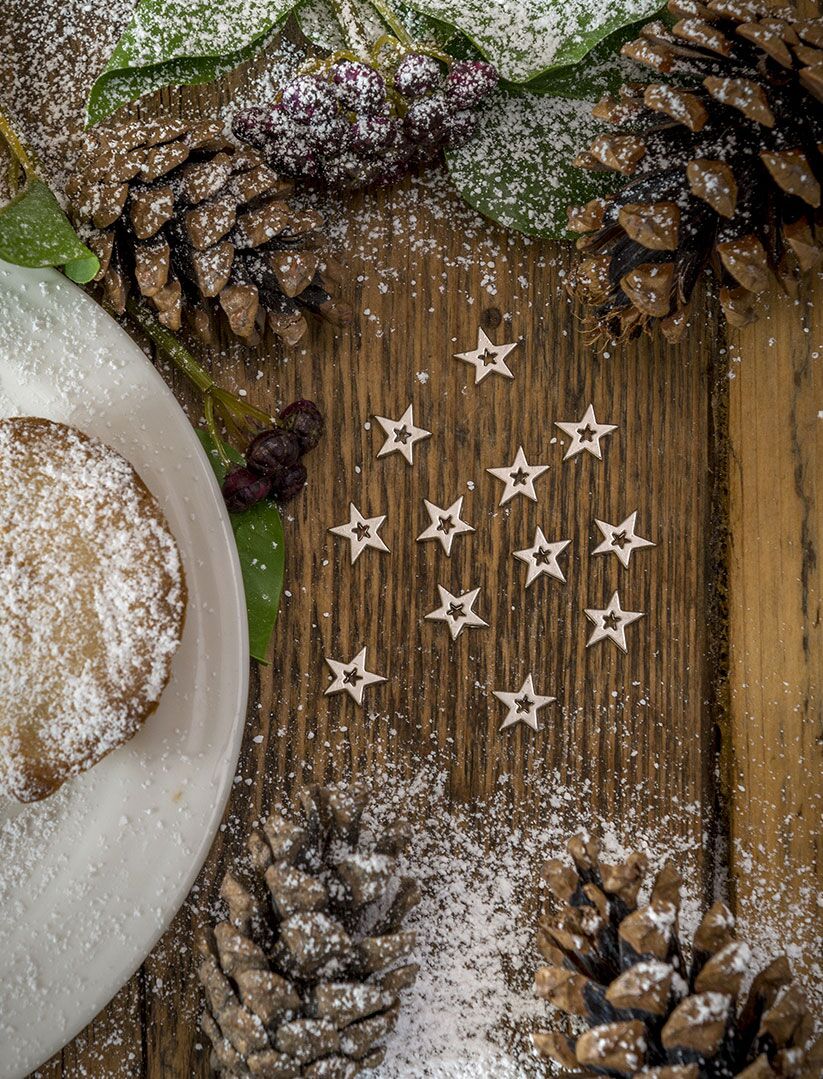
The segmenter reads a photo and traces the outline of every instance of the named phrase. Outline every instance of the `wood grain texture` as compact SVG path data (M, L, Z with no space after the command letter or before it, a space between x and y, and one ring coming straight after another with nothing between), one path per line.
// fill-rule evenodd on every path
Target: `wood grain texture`
M192 945L196 924L214 903L218 882L256 818L301 782L378 774L383 761L410 775L430 756L448 770L450 798L469 804L507 785L514 821L526 828L540 823L541 803L529 795L528 782L552 772L581 793L570 829L608 817L628 834L633 826L658 825L699 845L711 803L710 760L706 753L706 574L702 543L709 521L711 417L707 364L717 327L707 319L679 351L645 343L609 357L587 346L561 285L570 252L481 227L472 243L492 256L469 258L458 204L411 210L409 190L402 188L353 205L341 250L349 266L357 319L349 332L314 326L306 347L284 357L269 341L257 354L213 357L220 377L268 408L304 395L316 400L328 417L329 434L309 460L309 488L286 512L287 588L268 666L255 666L239 778L220 834L190 902L132 982L80 1037L39 1072L44 1076L205 1076L206 1060L196 1022L199 998ZM344 696L326 697L326 655L347 660L363 646L386 683L369 690L362 711ZM559 698L544 713L544 729L497 732L504 713L491 690L516 689L531 670L538 691ZM601 421L618 423L600 462L586 454L565 463L556 420L577 420L591 401ZM628 633L628 656L607 642L589 650L584 607L603 607L617 588L625 608L647 613ZM531 544L537 523L550 539L572 539L565 562L568 585L545 578L524 589L525 568L511 553ZM399 416L412 401L417 423L433 432L410 468L399 455L375 459L383 440L373 414ZM510 359L515 381L492 377L475 387L472 370L452 355L475 345L478 323L496 340L520 340ZM480 586L479 612L490 628L466 631L453 643L445 625L423 619L437 604L438 583L455 592ZM628 571L614 557L589 557L600 539L593 518L617 522L637 508L639 531L659 545L634 555ZM351 567L346 544L326 531L347 518L350 499L366 514L388 514L381 533L392 553L367 552ZM422 498L447 505L461 494L474 534L458 537L449 559L437 544L415 542L427 522ZM535 504L520 498L499 509L500 484L484 469L510 463L521 443L531 462L547 464ZM187 108L207 105L208 93L190 93ZM197 405L175 377L181 400ZM373 254L375 227L383 249Z
M731 554L729 568L730 705L726 763L729 777L733 876L739 913L746 920L771 919L800 951L799 962L814 978L822 979L820 890L823 883L823 704L820 697L823 672L821 547L823 532L823 313L807 291L795 305L776 295L771 298L769 317L739 335L739 355L729 393L730 497Z

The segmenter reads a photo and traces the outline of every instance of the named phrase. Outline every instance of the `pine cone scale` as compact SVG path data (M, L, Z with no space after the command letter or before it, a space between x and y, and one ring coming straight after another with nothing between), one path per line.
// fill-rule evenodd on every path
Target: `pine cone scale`
M220 890L230 916L201 938L202 962L198 972L207 997L202 1028L213 1044L212 1065L228 1077L268 1076L351 1077L383 1060L381 1042L394 1027L403 990L413 984L418 967L405 961L414 946L415 934L399 926L419 894L408 878L396 878L397 859L410 835L408 828L391 825L377 837L360 832L364 797L314 787L302 795L302 820L298 822L274 813L249 840L249 884L228 873ZM397 928L380 933L387 920Z
M178 330L188 314L196 332L208 332L210 317L223 312L232 332L246 341L254 342L267 324L289 343L295 343L308 326L301 313L307 309L342 324L350 318L349 308L333 299L340 280L320 280L318 245L323 222L319 215L292 208L284 199L294 185L278 176L254 150L239 148L225 138L220 123L192 125L161 123L129 125L110 135L100 135L88 161L67 187L79 224L92 248L106 254L99 275L106 301L121 314L130 288L146 298L166 326ZM295 256L290 274L283 271L280 254L286 248ZM239 251L260 253L254 262L237 258Z
M594 111L615 130L599 135L578 160L580 166L615 172L630 179L618 194L570 211L569 227L582 234L577 247L607 260L596 266L582 257L569 285L593 309L589 325L602 337L626 338L659 327L670 340L677 340L685 328L692 291L704 266L717 275L721 305L730 323L742 326L756 315L757 298L776 278L789 293L817 256L816 231L820 224L823 124L823 20L801 21L792 9L709 0L704 4L669 0L669 12L678 18L670 30L657 20L646 25L636 41L623 46L623 54L668 79L623 87L618 98L606 97ZM672 271L652 272L650 255L663 250L672 252ZM678 207L680 222L665 221L664 205ZM798 233L812 237L812 249L791 242Z

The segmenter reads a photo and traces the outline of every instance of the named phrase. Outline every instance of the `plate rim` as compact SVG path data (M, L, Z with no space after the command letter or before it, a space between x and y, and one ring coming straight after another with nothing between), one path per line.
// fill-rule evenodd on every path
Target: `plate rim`
M230 742L231 769L225 769L223 784L211 806L201 837L191 855L189 868L169 897L164 915L149 938L149 944L137 963L121 969L107 984L114 985L110 992L107 987L103 1000L95 1000L94 1007L78 1008L78 1019L70 1022L55 1036L45 1038L42 1043L43 1049L19 1058L23 1071L8 1073L21 1079L44 1064L69 1043L104 1010L117 994L137 973L180 911L207 859L215 839L233 788L233 781L247 723L250 676L248 617L240 562L232 527L212 465L194 427L173 392L150 358L119 322L83 289L54 269L19 267L0 260L0 270L31 275L36 280L69 288L80 304L92 304L111 324L122 341L123 348L131 353L136 363L138 355L147 369L148 379L167 400L173 403L182 421L182 439L206 468L209 484L219 511L211 526L217 526L229 552L229 566L222 565L222 573L231 585L231 603L240 631L234 634L236 664L239 674L233 702L234 721ZM189 593L188 605L194 598Z

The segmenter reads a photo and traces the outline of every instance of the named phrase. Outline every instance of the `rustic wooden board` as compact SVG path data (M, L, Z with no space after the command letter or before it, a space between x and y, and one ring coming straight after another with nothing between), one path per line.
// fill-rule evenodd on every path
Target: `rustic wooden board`
M725 762L731 791L730 807L733 877L740 916L750 920L770 919L800 951L795 961L817 979L822 979L820 892L823 881L823 707L820 696L823 679L822 581L820 555L823 537L823 309L811 299L817 294L806 292L795 305L778 296L771 297L770 316L739 335L740 354L729 396L731 558L729 565L730 710Z
M381 195L376 205L353 199L350 226L337 245L350 274L356 323L344 334L313 326L307 346L286 357L270 343L256 354L212 356L221 378L266 408L306 395L327 413L330 433L310 461L310 485L287 515L287 589L268 666L254 666L246 738L226 821L188 904L138 973L82 1035L38 1072L45 1077L206 1075L196 1018L199 998L192 947L195 926L214 903L219 881L257 817L301 782L376 773L385 761L408 773L428 754L448 765L451 799L462 804L488 795L508 776L513 820L527 829L540 823L541 805L527 794L528 780L554 769L564 783L580 785L580 803L569 824L608 817L621 825L659 824L698 845L708 829L700 888L709 892L716 855L713 722L727 629L717 622L716 564L725 525L725 340L714 315L698 318L686 343L676 350L644 342L606 357L587 344L561 286L569 251L465 224L457 206L415 207L406 187ZM778 351L762 348L775 321L741 340L744 357L730 395L732 560L730 571L731 703L723 733L735 836L747 843L762 835L762 864L784 848L792 871L817 863L808 776L819 764L819 734L811 721L819 675L819 576L811 554L820 519L813 502L821 450L806 443L820 400L820 375L810 351L820 334L787 336ZM371 667L390 679L370 692L362 712L345 697L325 698L327 654L347 660L366 644ZM503 713L491 690L517 688L532 670L538 691L560 698L544 712L544 730L497 733ZM366 428L375 412L398 417L410 401L433 439L418 446L413 469L395 455L379 462L380 431ZM627 657L606 643L588 651L584 607L604 605L616 587L626 608L647 612L630 631ZM554 420L578 419L591 401L600 420L619 424L599 463L586 456L565 463ZM524 570L511 551L530 545L536 523L552 538L569 538L566 586L546 578L523 590ZM473 345L479 323L497 340L521 340L511 359L515 382L492 378L475 388L471 370L451 356ZM637 508L639 531L659 545L634 556L630 570L588 553L599 540L594 517L617 522ZM422 619L437 603L437 583L456 591L480 586L479 612L491 625L451 641L445 626ZM499 485L484 469L509 463L521 443L530 461L550 465L538 484L539 501L498 509ZM382 534L392 554L367 553L352 568L345 545L326 531L346 519L350 498L367 514L388 513ZM460 495L476 533L458 538L450 560L437 545L414 542L427 521L421 499L448 504ZM208 113L225 90L159 94L151 108ZM776 736L780 721L791 719L786 754L766 761L763 738L751 738L750 715ZM793 672L791 705L775 709L784 665ZM194 420L201 409L179 377L166 371ZM779 806L761 833L762 804ZM783 490L784 518L767 516ZM790 833L781 825L784 806L795 814ZM768 554L773 543L783 553L779 565ZM786 336L793 312L778 323Z
M449 766L451 797L466 802L491 793L503 775L510 776L514 817L526 827L540 819L541 806L524 795L524 781L551 768L581 788L579 820L629 817L640 824L658 821L698 843L711 803L706 732L706 581L703 539L709 524L711 422L706 364L716 327L703 323L687 347L671 353L645 344L606 359L585 343L561 286L567 251L516 239L498 266L458 269L463 240L448 224L423 213L384 257L396 280L386 293L367 266L352 299L359 316L349 333L316 328L304 355L284 363L269 352L222 368L260 404L283 403L303 394L318 401L329 419L329 435L311 459L309 489L288 509L287 589L269 667L255 667L240 774L244 777L227 811L232 831L219 837L201 877L197 906L209 906L231 853L259 813L300 781L368 773L388 759L408 772L430 751ZM43 1070L43 1075L75 1074L83 1061L94 1074L205 1075L195 1023L197 992L191 946L196 918L187 908L137 977L81 1038ZM366 644L370 666L390 679L367 693L367 709L359 710L345 697L326 698L326 655L348 659ZM558 696L539 734L524 729L497 733L504 712L490 691L517 688L532 670L538 691ZM522 339L511 359L515 382L492 377L475 388L471 369L451 358L455 350L473 347L479 321L496 340ZM582 608L603 605L618 586L624 607L648 613L630 630L627 657L607 643L587 651L588 626ZM587 454L565 464L554 420L579 418L591 400L599 420L619 423L599 463ZM525 591L525 568L511 552L531 544L536 523L552 538L570 538L566 586L544 578ZM417 446L413 468L396 455L377 461L383 433L366 427L375 413L398 417L410 401L433 438ZM467 631L453 643L444 625L422 621L437 604L437 583L456 591L481 586L478 610L491 628ZM600 538L593 517L616 522L638 508L638 529L660 546L635 555L628 571L613 558L588 557ZM327 528L347 519L350 498L367 514L388 513L382 534L392 553L367 552L352 568L346 543L329 536ZM497 507L501 487L484 469L510 463L522 443L530 460L551 466L538 483L539 503L516 499L506 511ZM476 534L458 537L449 560L438 545L414 541L427 522L422 498L446 505L460 495ZM402 192L380 196L385 221L405 213ZM140 1014L123 1028L123 1010L131 1006ZM493 299L480 279L490 275L496 285Z

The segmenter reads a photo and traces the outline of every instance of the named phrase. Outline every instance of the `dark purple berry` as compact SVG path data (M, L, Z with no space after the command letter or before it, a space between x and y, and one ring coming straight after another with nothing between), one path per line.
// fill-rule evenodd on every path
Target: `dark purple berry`
M295 121L286 113L281 104L277 103L269 111L262 124L265 137L277 143L294 136L296 129Z
M240 513L244 512L270 494L272 484L269 479L250 469L241 466L230 471L223 482L222 489L223 496L228 510L233 513Z
M307 470L300 462L282 469L274 479L271 490L272 496L281 502L289 501L302 491L307 481Z
M360 116L350 127L351 146L360 153L377 155L391 145L396 138L397 129L394 122L389 117L381 116Z
M496 69L490 64L483 61L457 61L452 66L446 79L446 92L449 102L458 109L468 109L473 107L495 89L499 80Z
M373 68L363 63L353 61L343 60L334 65L332 69L332 80L337 90L338 100L344 108L359 114L378 114L384 112L386 107L386 86L383 77Z
M301 453L305 453L316 447L323 435L325 427L324 419L316 405L312 401L300 399L293 402L281 411L279 418L281 426L286 430L294 433L299 441L301 449Z
M308 134L312 148L317 154L324 156L333 155L344 151L349 147L351 140L351 126L342 115L337 114L327 119L323 119L311 125Z
M235 114L232 120L232 130L236 137L258 148L262 147L265 142L270 110L261 106L253 106Z
M476 112L471 110L460 110L448 115L446 121L446 141L448 146L454 148L461 146L468 142L476 132L478 124L478 117Z
M407 135L413 142L429 144L439 141L444 135L448 111L445 98L438 94L415 101L409 108L404 121L404 128Z
M281 99L282 108L287 115L299 123L308 124L333 116L336 110L336 103L334 91L325 80L315 76L298 76L283 88Z
M271 477L275 476L280 468L298 463L301 452L301 444L296 434L292 431L275 428L261 432L251 443L246 452L246 460L249 467L262 474Z
M394 85L396 90L404 96L410 98L422 97L431 93L438 89L442 82L442 73L440 64L432 57L421 54L413 54L405 57L399 64L394 77Z

